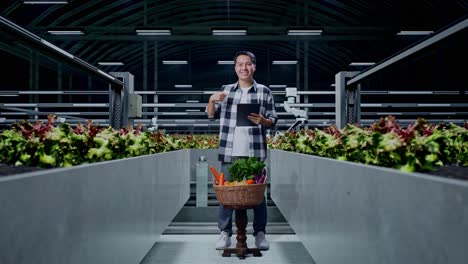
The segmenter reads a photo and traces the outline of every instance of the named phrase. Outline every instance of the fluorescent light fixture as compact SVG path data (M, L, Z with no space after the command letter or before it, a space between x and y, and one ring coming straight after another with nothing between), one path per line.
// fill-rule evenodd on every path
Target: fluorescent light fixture
M188 64L188 61L184 60L179 61L177 60L163 60L162 63L165 64L173 65L178 64Z
M417 106L424 107L449 107L452 105L450 104L442 104L444 103L438 104L434 104L426 103L428 104L421 103L419 104L417 104Z
M271 85L268 87L273 88L285 88L288 86L286 85Z
M54 94L64 94L64 91L18 91L18 94L38 94L36 95L43 94L51 95Z
M452 95L456 94L460 94L460 92L458 91L435 91L432 93L437 94L454 94Z
M99 65L106 66L121 66L125 64L122 62L98 62Z
M374 103L368 103L366 104L364 103L360 105L363 107L382 107L382 104Z
M187 109L184 111L189 112L200 112L200 109Z
M296 60L292 60L294 61L273 61L272 64L277 65L290 65L297 64L298 61Z
M292 30L294 29L292 29L287 31L287 35L321 35L323 31L321 30L317 30L299 29Z
M196 120L186 119L175 119L177 120L173 120L177 123L192 123L196 122Z
M378 112L375 114L380 115L402 115L402 113L398 112Z
M434 33L434 31L401 31L396 34L398 35L428 35Z
M156 94L156 91L134 91L135 94Z
M371 66L375 64L375 62L352 62L348 65L351 66Z
M48 30L47 32L52 35L83 35L84 33L84 31L80 30Z
M3 104L4 107L36 107L39 105L32 103L14 103L10 104Z
M144 104L141 106L146 107L174 107L177 105L173 103L155 103L151 104L151 103L149 104Z
M431 91L388 91L388 94L433 94L433 92Z
M298 95L308 95L317 94L321 95L326 94L335 94L335 91L298 91Z
M52 1L54 0L50 1L33 1L26 0L22 2L24 3L22 4L68 4L68 1L60 0Z
M72 103L73 107L107 107L108 105L109 104L101 103Z
M61 115L80 115L83 113L77 112L57 112L54 114Z
M16 97L20 95L17 94L0 94L0 97Z
M245 35L247 34L247 30L243 29L213 29L212 31L212 35Z
M428 114L432 115L456 115L456 113L454 112L433 112Z
M188 115L188 113L184 112L165 112L162 114L167 115Z
M231 61L218 61L217 63L221 65L234 65L234 61L230 60Z
M0 92L0 96L3 95L7 96L11 96L15 95L15 96L19 94L19 91L2 91L4 92Z
M172 34L170 29L136 29L137 36L138 35L170 35Z
M192 88L192 85L174 85L175 88Z
M186 100L186 103L199 103L199 100Z

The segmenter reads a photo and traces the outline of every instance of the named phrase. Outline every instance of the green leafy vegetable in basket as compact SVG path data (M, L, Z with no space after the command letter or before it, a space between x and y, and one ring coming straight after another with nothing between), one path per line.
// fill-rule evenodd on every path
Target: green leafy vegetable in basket
M236 160L233 164L229 169L232 181L236 181L240 182L246 179L253 179L260 176L260 175L264 174L265 163L257 160L259 159L253 157L249 158L244 158Z

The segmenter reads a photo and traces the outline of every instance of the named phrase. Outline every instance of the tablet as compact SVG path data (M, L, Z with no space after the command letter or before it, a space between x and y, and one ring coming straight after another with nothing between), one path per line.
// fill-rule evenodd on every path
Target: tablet
M237 121L237 126L258 126L258 125L249 120L248 117L251 113L259 113L260 109L260 104L256 103L251 103L253 104L237 104L237 118L236 123Z

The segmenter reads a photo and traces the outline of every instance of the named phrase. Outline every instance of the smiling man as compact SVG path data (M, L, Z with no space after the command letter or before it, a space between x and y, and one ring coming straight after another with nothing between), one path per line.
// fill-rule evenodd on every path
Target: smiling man
M208 118L212 119L219 116L220 120L220 136L218 160L222 162L222 167L226 180L232 180L229 172L229 168L236 159L247 157L257 157L261 162L265 160L267 151L266 138L266 129L275 125L278 119L275 110L273 97L269 88L264 85L256 83L253 78L256 68L256 58L253 53L246 51L238 51L234 57L235 69L238 79L237 83L226 85L222 91L214 93L210 98L207 107ZM261 204L254 208L254 218L253 225L256 247L265 251L269 248L269 244L265 237L267 217L267 210L265 199ZM219 238L216 244L216 249L223 249L231 245L232 227L232 209L226 209L220 204L218 220L218 225L221 231ZM248 115L248 119L254 124L251 126L237 126L237 106L240 104L259 104L259 112Z

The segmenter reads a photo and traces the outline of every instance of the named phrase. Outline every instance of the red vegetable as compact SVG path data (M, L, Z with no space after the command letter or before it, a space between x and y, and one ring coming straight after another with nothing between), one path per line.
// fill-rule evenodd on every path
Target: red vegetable
M219 185L224 185L224 172L221 172L221 175L219 177Z
M220 182L220 177L218 173L214 167L215 166L210 165L210 168L212 172L215 177L217 182Z

